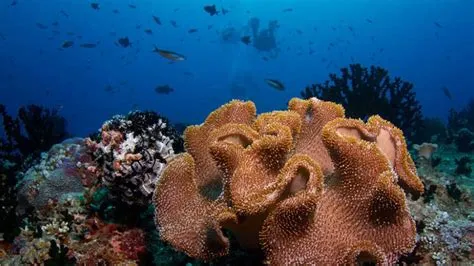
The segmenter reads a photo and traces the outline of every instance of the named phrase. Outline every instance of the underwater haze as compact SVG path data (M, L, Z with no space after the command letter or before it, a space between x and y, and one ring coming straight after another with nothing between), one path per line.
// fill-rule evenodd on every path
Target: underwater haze
M350 1L258 0L187 1L183 0L134 1L122 0L76 1L4 0L0 8L0 100L12 114L22 105L36 104L60 109L60 114L67 119L69 132L81 137L97 130L103 121L116 114L124 114L133 109L155 110L175 122L190 124L200 123L212 109L233 98L253 100L262 111L284 108L290 98L299 96L302 89L311 83L323 83L331 72L338 74L340 69L354 63L380 66L388 70L390 74L412 83L425 115L446 118L449 109L464 106L474 93L474 2L469 0L381 1L359 0ZM278 25L274 32L276 44L270 51L259 50L254 45L242 42L239 38L249 33L249 20L258 18L262 29L271 21L277 21ZM185 61L172 61L153 52L154 46L186 56ZM278 90L265 83L265 79L276 79L285 85L285 90ZM212 16L202 8L216 3L218 14ZM155 87L167 85L174 91L168 93L157 93ZM118 43L118 39L127 37L132 45L125 47ZM451 101L443 93L442 87L447 87L452 97ZM98 44L93 48L84 48L80 44ZM155 21L153 16L160 19L161 25ZM97 10L90 3L98 3ZM64 42L72 42L68 48Z

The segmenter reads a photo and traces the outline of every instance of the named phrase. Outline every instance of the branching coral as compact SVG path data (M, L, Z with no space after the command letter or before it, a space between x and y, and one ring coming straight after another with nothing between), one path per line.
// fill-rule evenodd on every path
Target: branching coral
M144 232L138 228L130 228L116 224L106 223L99 218L91 215L84 201L69 197L65 202L49 201L48 205L36 210L31 220L24 220L25 224L21 231L20 235L16 237L5 259L0 261L1 265L133 265L138 265L140 259L146 255L145 236Z
M40 210L36 210L30 219L25 219L20 234L16 237L9 254L4 262L7 265L71 265L74 260L72 257L67 257L68 246L81 238L84 233L84 223L86 215L86 210L80 201L72 198L68 198L64 202L60 203L52 200Z
M58 114L58 110L54 109L50 110L40 106L34 105L30 105L20 108L18 112L18 117L15 119L8 115L4 106L0 104L0 115L2 116L4 128L6 135L6 140L1 140L0 158L2 158L2 152L12 153L17 152L24 157L33 154L37 155L41 152L49 149L52 145L60 142L68 136L66 129L66 120ZM21 133L26 131L26 136Z
M229 242L221 229L229 229L243 247L263 249L269 264L339 264L361 262L393 263L402 254L410 252L415 243L416 228L406 206L404 190L418 197L424 190L407 149L402 132L390 123L377 116L371 117L365 125L361 120L344 119L344 109L339 105L312 98L308 100L292 99L288 110L256 115L255 106L250 102L233 101L212 112L203 124L187 128L185 132L186 153L180 154L168 164L157 184L153 200L156 209L155 220L161 236L173 246L193 257L208 260L227 254L229 249Z
M472 246L473 246L471 234L473 226L474 225L472 219L465 219L460 217L457 209L455 212L450 206L449 211L453 211L453 213L449 213L440 209L439 204L431 203L421 208L414 205L416 219L423 220L425 225L419 234L419 245L418 256L421 256L423 260L417 263L421 265L460 265L469 264L472 260ZM448 207L443 205L441 208Z
M358 118L365 118L377 114L393 123L398 127L402 129L405 134L410 137L414 136L419 129L422 121L421 104L416 100L413 88L413 84L405 81L398 77L391 79L387 70L380 67L371 66L369 69L359 64L352 64L347 68L341 68L341 77L330 73L329 80L322 84L314 84L305 88L301 93L302 97L307 99L312 97L316 97L325 100L340 103L345 107L349 117Z

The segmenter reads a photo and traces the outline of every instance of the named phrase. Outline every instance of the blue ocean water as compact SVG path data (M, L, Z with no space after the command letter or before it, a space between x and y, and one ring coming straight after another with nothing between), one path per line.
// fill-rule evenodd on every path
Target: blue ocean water
M365 66L376 65L386 68L392 76L399 76L415 85L415 90L422 105L424 115L446 118L449 109L463 107L474 94L474 1L467 0L381 1L359 0L350 1L268 0L223 0L219 1L183 0L100 0L94 1L26 0L4 0L0 4L0 100L13 115L19 107L28 104L36 104L59 108L61 113L69 122L68 130L74 135L83 136L97 130L103 121L115 114L123 114L133 109L155 110L175 122L201 123L209 112L230 99L238 97L255 101L260 112L283 108L290 98L297 96L306 85L324 82L330 73L339 73L339 69L353 63L360 63ZM222 34L229 29L235 29L239 37L249 31L248 23L251 18L259 18L261 27L266 27L269 21L276 20L279 26L275 32L278 53L269 55L237 40L223 41ZM169 50L185 55L187 60L173 63L153 52L155 44L158 48ZM263 81L268 78L277 79L285 84L285 91L275 90ZM160 85L168 85L175 90L168 94L157 94L154 89ZM203 10L203 6L215 4L220 14L213 16ZM132 44L130 48L117 45L117 39L127 36ZM450 101L443 93L442 86L448 88L453 97ZM84 43L96 43L96 48L79 47ZM73 41L73 47L61 48L65 41ZM152 16L160 17L162 24L158 25ZM92 2L99 3L99 9L91 8ZM192 33L187 32L193 28L199 31ZM229 12L222 14L222 7ZM153 34L145 33L149 28ZM176 27L169 22L176 21Z

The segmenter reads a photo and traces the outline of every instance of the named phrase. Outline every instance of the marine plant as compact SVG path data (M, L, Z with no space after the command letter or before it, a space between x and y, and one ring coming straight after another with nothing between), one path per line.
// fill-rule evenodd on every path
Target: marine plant
M301 92L301 96L306 99L313 97L342 104L346 110L347 116L354 118L365 118L377 114L390 121L396 126L400 128L408 137L414 137L421 128L422 120L421 106L417 99L413 88L413 84L403 80L399 77L391 78L387 69L376 66L365 67L360 64L352 64L347 67L342 68L340 77L334 73L329 75L329 79L323 83L309 85Z
M202 125L188 127L184 135L186 151L169 162L157 183L154 195L155 219L161 238L192 257L204 260L211 260L228 254L230 242L223 230L228 230L242 247L264 251L266 262L272 265L323 264L327 265L365 263L392 264L403 254L409 253L415 247L416 227L407 207L405 191L416 198L425 190L408 151L402 131L379 116L371 116L367 122L346 118L341 105L312 98L304 100L294 98L290 101L288 111L277 111L257 115L253 102L233 101L212 112Z

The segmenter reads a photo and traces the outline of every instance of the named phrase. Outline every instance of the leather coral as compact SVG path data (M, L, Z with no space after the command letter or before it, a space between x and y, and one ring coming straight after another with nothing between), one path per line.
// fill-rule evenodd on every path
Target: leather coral
M400 255L411 251L415 243L416 229L406 204L406 192L418 197L423 191L423 185L418 177L401 131L378 116L371 117L367 122L344 118L344 110L341 105L312 98L308 100L291 99L288 111L278 111L256 115L255 105L250 102L233 101L212 112L203 124L187 128L185 134L187 153L180 154L168 164L157 184L154 197L156 211L155 222L162 238L178 249L193 257L208 260L227 254L229 250L229 242L222 230L228 228L243 247L263 249L268 264L284 265L291 264L354 264L360 262L393 263Z

